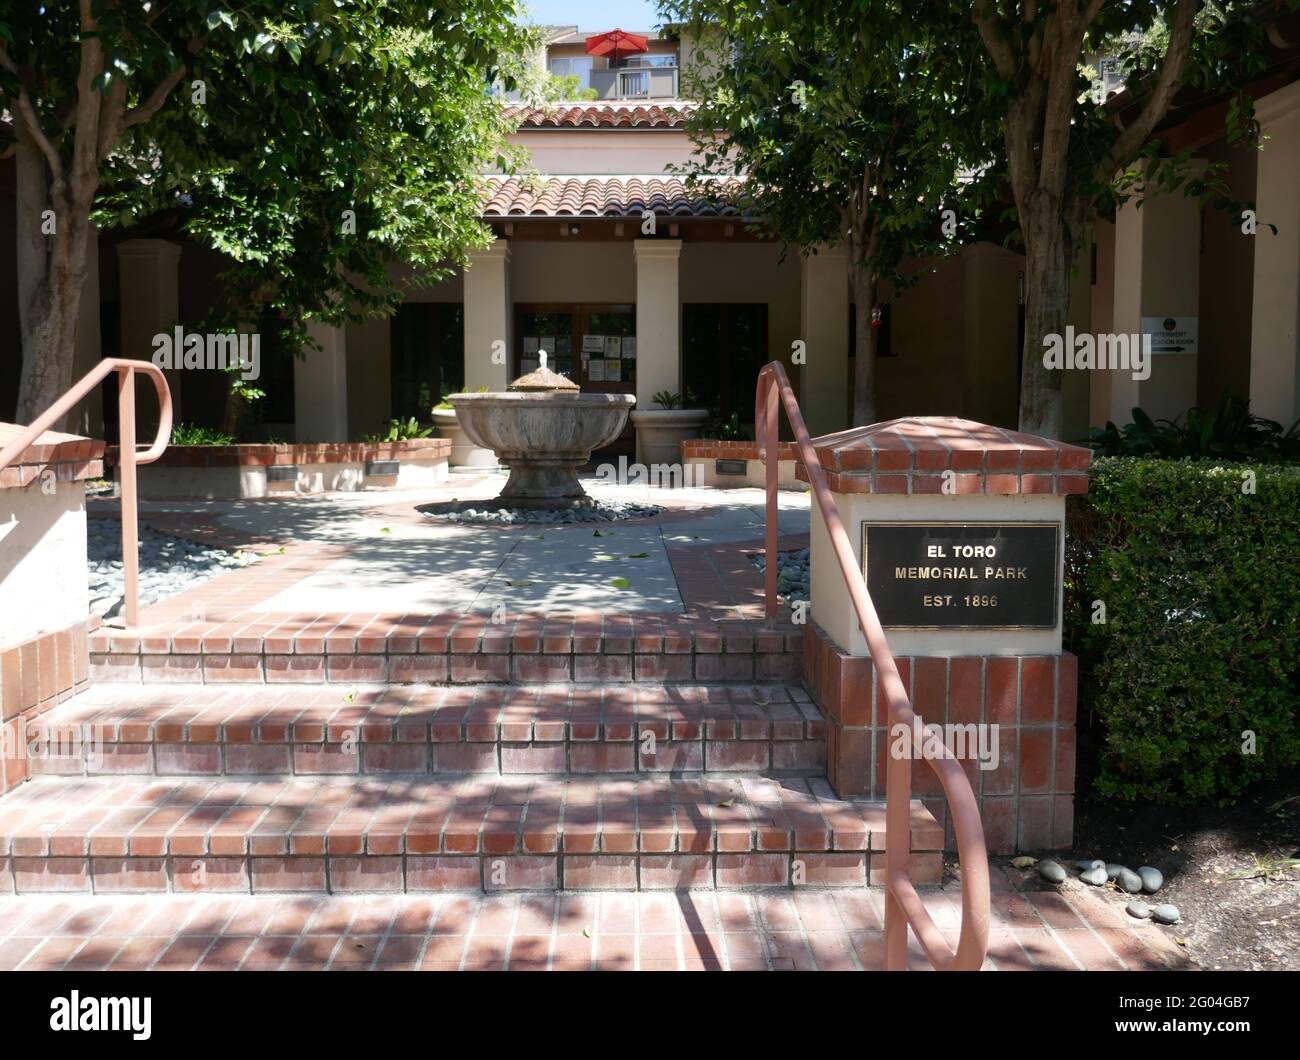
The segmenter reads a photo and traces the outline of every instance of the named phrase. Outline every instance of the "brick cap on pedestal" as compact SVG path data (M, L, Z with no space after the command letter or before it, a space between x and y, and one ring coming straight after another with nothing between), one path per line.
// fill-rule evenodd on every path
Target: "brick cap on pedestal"
M927 416L902 418L822 436L812 441L832 490L841 493L923 494L1086 494L1090 449L956 417ZM808 482L806 469L800 462L797 477Z
M102 476L102 459L105 448L104 442L66 433L49 430L39 435L9 466L0 471L0 489L25 487L38 479L48 468L55 471L59 481L71 481ZM4 448L27 429L23 426L0 421L0 449Z

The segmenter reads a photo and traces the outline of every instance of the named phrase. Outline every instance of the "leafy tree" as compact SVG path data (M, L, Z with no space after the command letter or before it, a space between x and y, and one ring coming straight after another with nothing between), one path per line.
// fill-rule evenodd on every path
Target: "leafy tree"
M331 323L386 309L400 294L392 266L405 261L431 279L487 236L478 218L477 175L503 158L500 109L486 89L494 80L513 77L501 58L521 52L516 0L348 0L247 0L239 6L196 0L145 5L127 0L52 0L48 4L8 6L0 21L0 151L16 155L18 291L24 357L17 418L30 421L70 385L77 311L83 285L89 223L127 224L159 210L172 210L182 231L231 257L229 313L245 321L267 309L297 323L307 314Z
M1021 389L1020 428L1057 438L1062 430L1061 376L1045 368L1042 356L1044 336L1064 334L1069 302L1069 278L1087 223L1102 209L1150 189L1203 194L1219 191L1212 177L1191 178L1182 165L1188 155L1170 157L1152 137L1182 85L1219 88L1239 86L1260 68L1258 47L1264 31L1254 2L1203 4L1199 0L973 0L972 17L990 62L978 66L984 77L982 97L1000 112L1008 174L1026 254L1026 325ZM1126 87L1134 116L1126 124L1091 93L1086 62L1098 53L1117 57L1128 74ZM1249 100L1240 100L1231 113L1238 123L1229 133L1240 136L1251 121Z
M805 0L788 4L727 0L670 0L662 9L700 46L701 59L686 90L701 103L692 120L701 159L692 172L697 184L712 173L739 171L745 175L740 194L746 213L762 218L765 227L804 253L847 240L856 313L856 358L853 423L875 422L876 333L871 315L882 281L902 287L916 278L917 261L946 251L959 233L941 225L941 209L951 208L967 231L979 211L958 206L961 167L988 162L986 143L996 138L996 127L980 120L968 101L969 59L949 42L971 29L960 6L919 0Z

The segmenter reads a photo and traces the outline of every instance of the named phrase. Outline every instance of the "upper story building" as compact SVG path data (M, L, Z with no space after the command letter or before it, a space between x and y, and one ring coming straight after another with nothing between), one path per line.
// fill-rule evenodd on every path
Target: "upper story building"
M589 49L605 35L581 32L577 26L546 27L544 55L539 56L549 74L557 77L576 76L581 90L594 93L594 98L602 101L676 100L681 90L682 41L679 35L671 31L629 31L634 46L627 51L618 50L607 54L593 54Z

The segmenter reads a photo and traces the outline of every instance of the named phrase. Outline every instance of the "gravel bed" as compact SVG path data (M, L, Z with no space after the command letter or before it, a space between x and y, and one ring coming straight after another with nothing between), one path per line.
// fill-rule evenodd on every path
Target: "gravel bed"
M806 549L779 551L777 555L777 586L778 596L790 600L808 600L810 596L810 549ZM750 557L759 571L765 573L766 569L766 558L762 552Z
M613 501L598 502L593 508L548 509L513 507L491 507L491 501L477 502L460 501L419 506L417 510L426 517L437 521L466 525L565 524L604 523L657 516L668 510L662 506Z
M197 544L141 526L140 531L140 603L144 605L196 586L228 570L241 568L257 559L252 553L229 551ZM122 604L123 580L120 523L116 520L90 518L87 522L90 609L93 614L109 617L117 614Z

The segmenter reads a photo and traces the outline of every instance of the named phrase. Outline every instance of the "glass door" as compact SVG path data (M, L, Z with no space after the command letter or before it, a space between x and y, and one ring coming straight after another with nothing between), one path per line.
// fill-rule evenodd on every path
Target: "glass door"
M521 304L515 306L515 328L514 363L511 380L539 367L541 350L546 352L548 367L577 383L581 391L589 393L635 393L637 354L635 330L635 306L630 304ZM609 448L593 456L597 463L617 453L634 453L635 433L629 421L623 433Z

